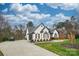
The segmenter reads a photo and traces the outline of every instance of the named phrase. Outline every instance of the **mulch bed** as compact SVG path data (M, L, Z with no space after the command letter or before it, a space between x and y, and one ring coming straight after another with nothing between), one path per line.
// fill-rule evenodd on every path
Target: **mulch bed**
M62 45L66 48L68 48L79 49L79 44L70 44L66 45Z

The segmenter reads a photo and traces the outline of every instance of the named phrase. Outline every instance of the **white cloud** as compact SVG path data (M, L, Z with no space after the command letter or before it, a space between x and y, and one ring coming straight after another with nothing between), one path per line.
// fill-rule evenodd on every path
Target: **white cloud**
M4 16L8 21L15 22L19 22L22 23L19 21L28 21L29 19L28 18L23 16L23 15L18 14L16 15L4 15Z
M77 8L79 4L75 3L48 3L50 4L46 4L49 6L56 9L59 7L64 10L72 10Z
M78 4L72 3L66 3L68 4L63 4L62 8L60 9L68 10L72 10L77 8L78 6Z
M34 21L38 22L44 20L49 17L51 17L51 15L50 14L38 13L31 13L34 12L38 12L39 11L36 5L26 4L25 5L19 4L11 4L10 7L10 11L14 11L16 15L5 15L5 18L9 21L11 22L9 23L23 23L21 22L28 23L26 22L31 21L36 22ZM18 11L19 13L17 13ZM22 13L20 13L20 12L21 12Z
M21 14L18 14L15 16L19 18L19 20L26 21L24 20L29 21L33 21L33 19L31 19L26 16Z
M66 20L70 20L70 17L63 15L65 14L60 13L58 14L57 14L54 16L50 17L49 21L46 22L46 24L48 24L52 25L59 22L64 22Z
M4 15L4 16L9 22L13 24L17 23L18 24L25 23L25 25L28 21L37 22L42 21L44 18L44 21L46 17L47 18L51 16L50 14L43 14L35 13L37 14L33 13L31 13L24 15L25 14L21 14L11 15Z
M21 24L23 24L27 23L27 17L25 20L24 17L22 18L17 15L4 15L4 16L8 22L12 25Z
M22 11L22 4L11 4L10 9L11 10L18 11Z
M56 16L51 16L50 14L36 13L31 13L34 12L38 11L38 9L36 5L26 4L27 5L17 4L11 4L11 6L10 10L12 11L12 10L16 12L24 12L22 14L16 13L16 15L5 15L5 18L11 22L12 23L27 23L29 21L37 22L45 20L48 20L43 23L45 23L49 25L51 25L55 23L64 21L68 19L70 19L70 17L63 15L65 14L60 13L55 15ZM72 10L75 8L76 8L75 5L70 4L66 5L68 4L62 4L58 3L56 4L50 4L52 8L56 8L55 9L59 7L63 7L60 9L63 9L68 10L68 8L71 8L69 10ZM8 9L4 9L3 12L6 12L7 10ZM73 8L72 9L73 6L75 7ZM70 7L70 6L71 6L71 7Z
M65 14L60 13L54 16L60 20L58 21L63 21L69 19L70 19L70 17L63 15Z
M38 11L38 9L36 5L27 4L23 6L23 10L28 11Z
M63 15L65 14L60 13L55 15L56 16L52 16L49 14L37 14L39 13L33 14L32 13L25 15L21 14L13 15L5 15L5 18L12 24L25 24L29 21L35 22L33 23L36 24L34 23L39 24L41 20L42 22L44 19L45 22L44 23L49 26L50 26L56 23L66 21L64 20L69 20L70 18L70 17Z
M44 14L34 13L31 13L27 14L27 17L31 19L34 19L39 20L52 16L49 14Z
M18 12L29 12L27 11L32 12L38 11L38 9L36 5L27 4L25 5L20 4L16 3L18 4L11 4L11 6L10 10L12 10Z

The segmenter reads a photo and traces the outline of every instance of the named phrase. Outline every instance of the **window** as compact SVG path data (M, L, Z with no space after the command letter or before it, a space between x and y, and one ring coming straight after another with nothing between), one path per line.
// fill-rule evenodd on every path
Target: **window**
M40 34L35 34L35 38L38 39L36 38L40 39Z
M45 39L49 38L49 35L46 31L43 35L43 38L47 38Z
M35 34L35 38L37 38L37 34Z
M40 34L38 34L38 38L40 38Z

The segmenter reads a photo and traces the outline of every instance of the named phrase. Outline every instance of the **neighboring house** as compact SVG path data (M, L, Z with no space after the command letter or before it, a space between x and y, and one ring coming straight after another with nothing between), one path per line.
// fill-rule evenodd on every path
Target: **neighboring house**
M67 37L66 31L61 28L59 29L54 29L52 32L52 38L55 39L66 39Z
M59 32L57 30L53 30L52 37L53 38L57 38L55 39L59 38Z
M61 28L57 29L59 35L59 39L67 39L67 30L66 32L65 28Z
M26 36L24 36L28 39L27 40L40 41L45 41L50 40L50 35L51 37L50 33L50 30L43 24L41 23L39 26L35 27L28 27L26 32Z

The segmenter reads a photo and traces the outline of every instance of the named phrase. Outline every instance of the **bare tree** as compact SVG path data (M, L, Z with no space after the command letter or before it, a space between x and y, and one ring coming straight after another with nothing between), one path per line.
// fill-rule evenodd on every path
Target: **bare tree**
M76 31L75 26L71 21L67 20L65 22L65 28L67 31L68 39L70 40L71 44L74 44L75 42L75 29ZM71 19L72 21L72 16Z
M2 30L5 26L5 20L2 14L0 14L0 30Z
M0 34L1 38L0 36L2 42L3 38L7 38L6 41L10 36L11 32L11 28L8 22L1 13L0 16Z
M30 21L27 23L27 27L34 27L34 25L32 21Z
M56 24L56 28L60 28L65 27L65 29L67 33L68 39L70 40L71 44L73 44L77 41L75 41L76 30L77 26L77 22L75 22L75 17L73 16L69 19L71 20L67 20L64 22L58 22L60 23Z
M23 27L21 24L20 25L16 25L15 28L15 34L14 32L16 40L22 40L24 38Z

